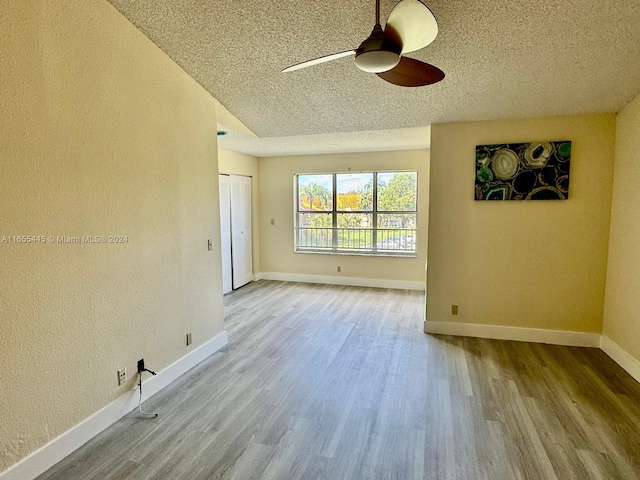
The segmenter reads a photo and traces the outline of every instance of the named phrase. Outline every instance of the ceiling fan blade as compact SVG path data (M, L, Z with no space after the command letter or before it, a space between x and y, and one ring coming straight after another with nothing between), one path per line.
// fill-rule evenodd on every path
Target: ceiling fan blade
M412 87L423 86L436 83L444 79L445 75L443 71L436 67L427 63L414 59L402 57L399 64L391 70L385 72L377 73L379 77L388 82L399 86Z
M297 70L315 65L333 60L355 54L357 52L354 50L346 51L332 54L306 61L287 67L282 70L283 73Z
M393 9L390 14L385 29L385 37L398 45L402 45L402 54L418 50L427 46L436 38L438 31L438 25L434 15L428 7L419 0L401 0Z

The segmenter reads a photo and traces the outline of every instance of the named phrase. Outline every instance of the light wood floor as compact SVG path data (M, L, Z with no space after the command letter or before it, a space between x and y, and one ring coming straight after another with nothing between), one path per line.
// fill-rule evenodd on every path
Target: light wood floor
M230 344L144 404L147 410L160 412L160 418L146 421L130 414L39 478L44 479L84 480L93 479L309 479L399 479L537 479L640 479L640 386L600 350L467 338L425 335L421 332L424 298L419 292L259 281L225 296L225 315Z

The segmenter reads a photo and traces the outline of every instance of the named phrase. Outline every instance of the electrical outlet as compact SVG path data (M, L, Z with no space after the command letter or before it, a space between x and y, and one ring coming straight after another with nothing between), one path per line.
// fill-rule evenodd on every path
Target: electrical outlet
M275 219L273 218L270 219L270 224L273 225L275 225Z
M341 273L342 269L341 271L341 266L337 266L337 272L340 273Z
M451 304L451 314L454 315L458 315L458 305Z
M118 385L123 385L127 380L127 376L126 367L122 369L117 371L118 379Z
M188 346L192 344L192 334L191 332L186 334L186 345Z

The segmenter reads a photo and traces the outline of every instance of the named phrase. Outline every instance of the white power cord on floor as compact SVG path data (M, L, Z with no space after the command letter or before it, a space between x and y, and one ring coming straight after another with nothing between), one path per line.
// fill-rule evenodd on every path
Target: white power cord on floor
M150 418L154 418L158 417L158 413L143 412L141 405L142 403L142 372L147 371L155 376L156 373L143 367L141 370L140 367L138 372L139 378L139 404L138 408L139 414L145 417Z

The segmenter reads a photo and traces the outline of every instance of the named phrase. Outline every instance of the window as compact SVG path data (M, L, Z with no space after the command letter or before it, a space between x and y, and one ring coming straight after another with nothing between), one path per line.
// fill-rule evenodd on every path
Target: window
M414 256L416 252L417 198L417 172L372 172L366 173L300 174L295 177L296 210L295 215L295 251L302 252L352 253Z

